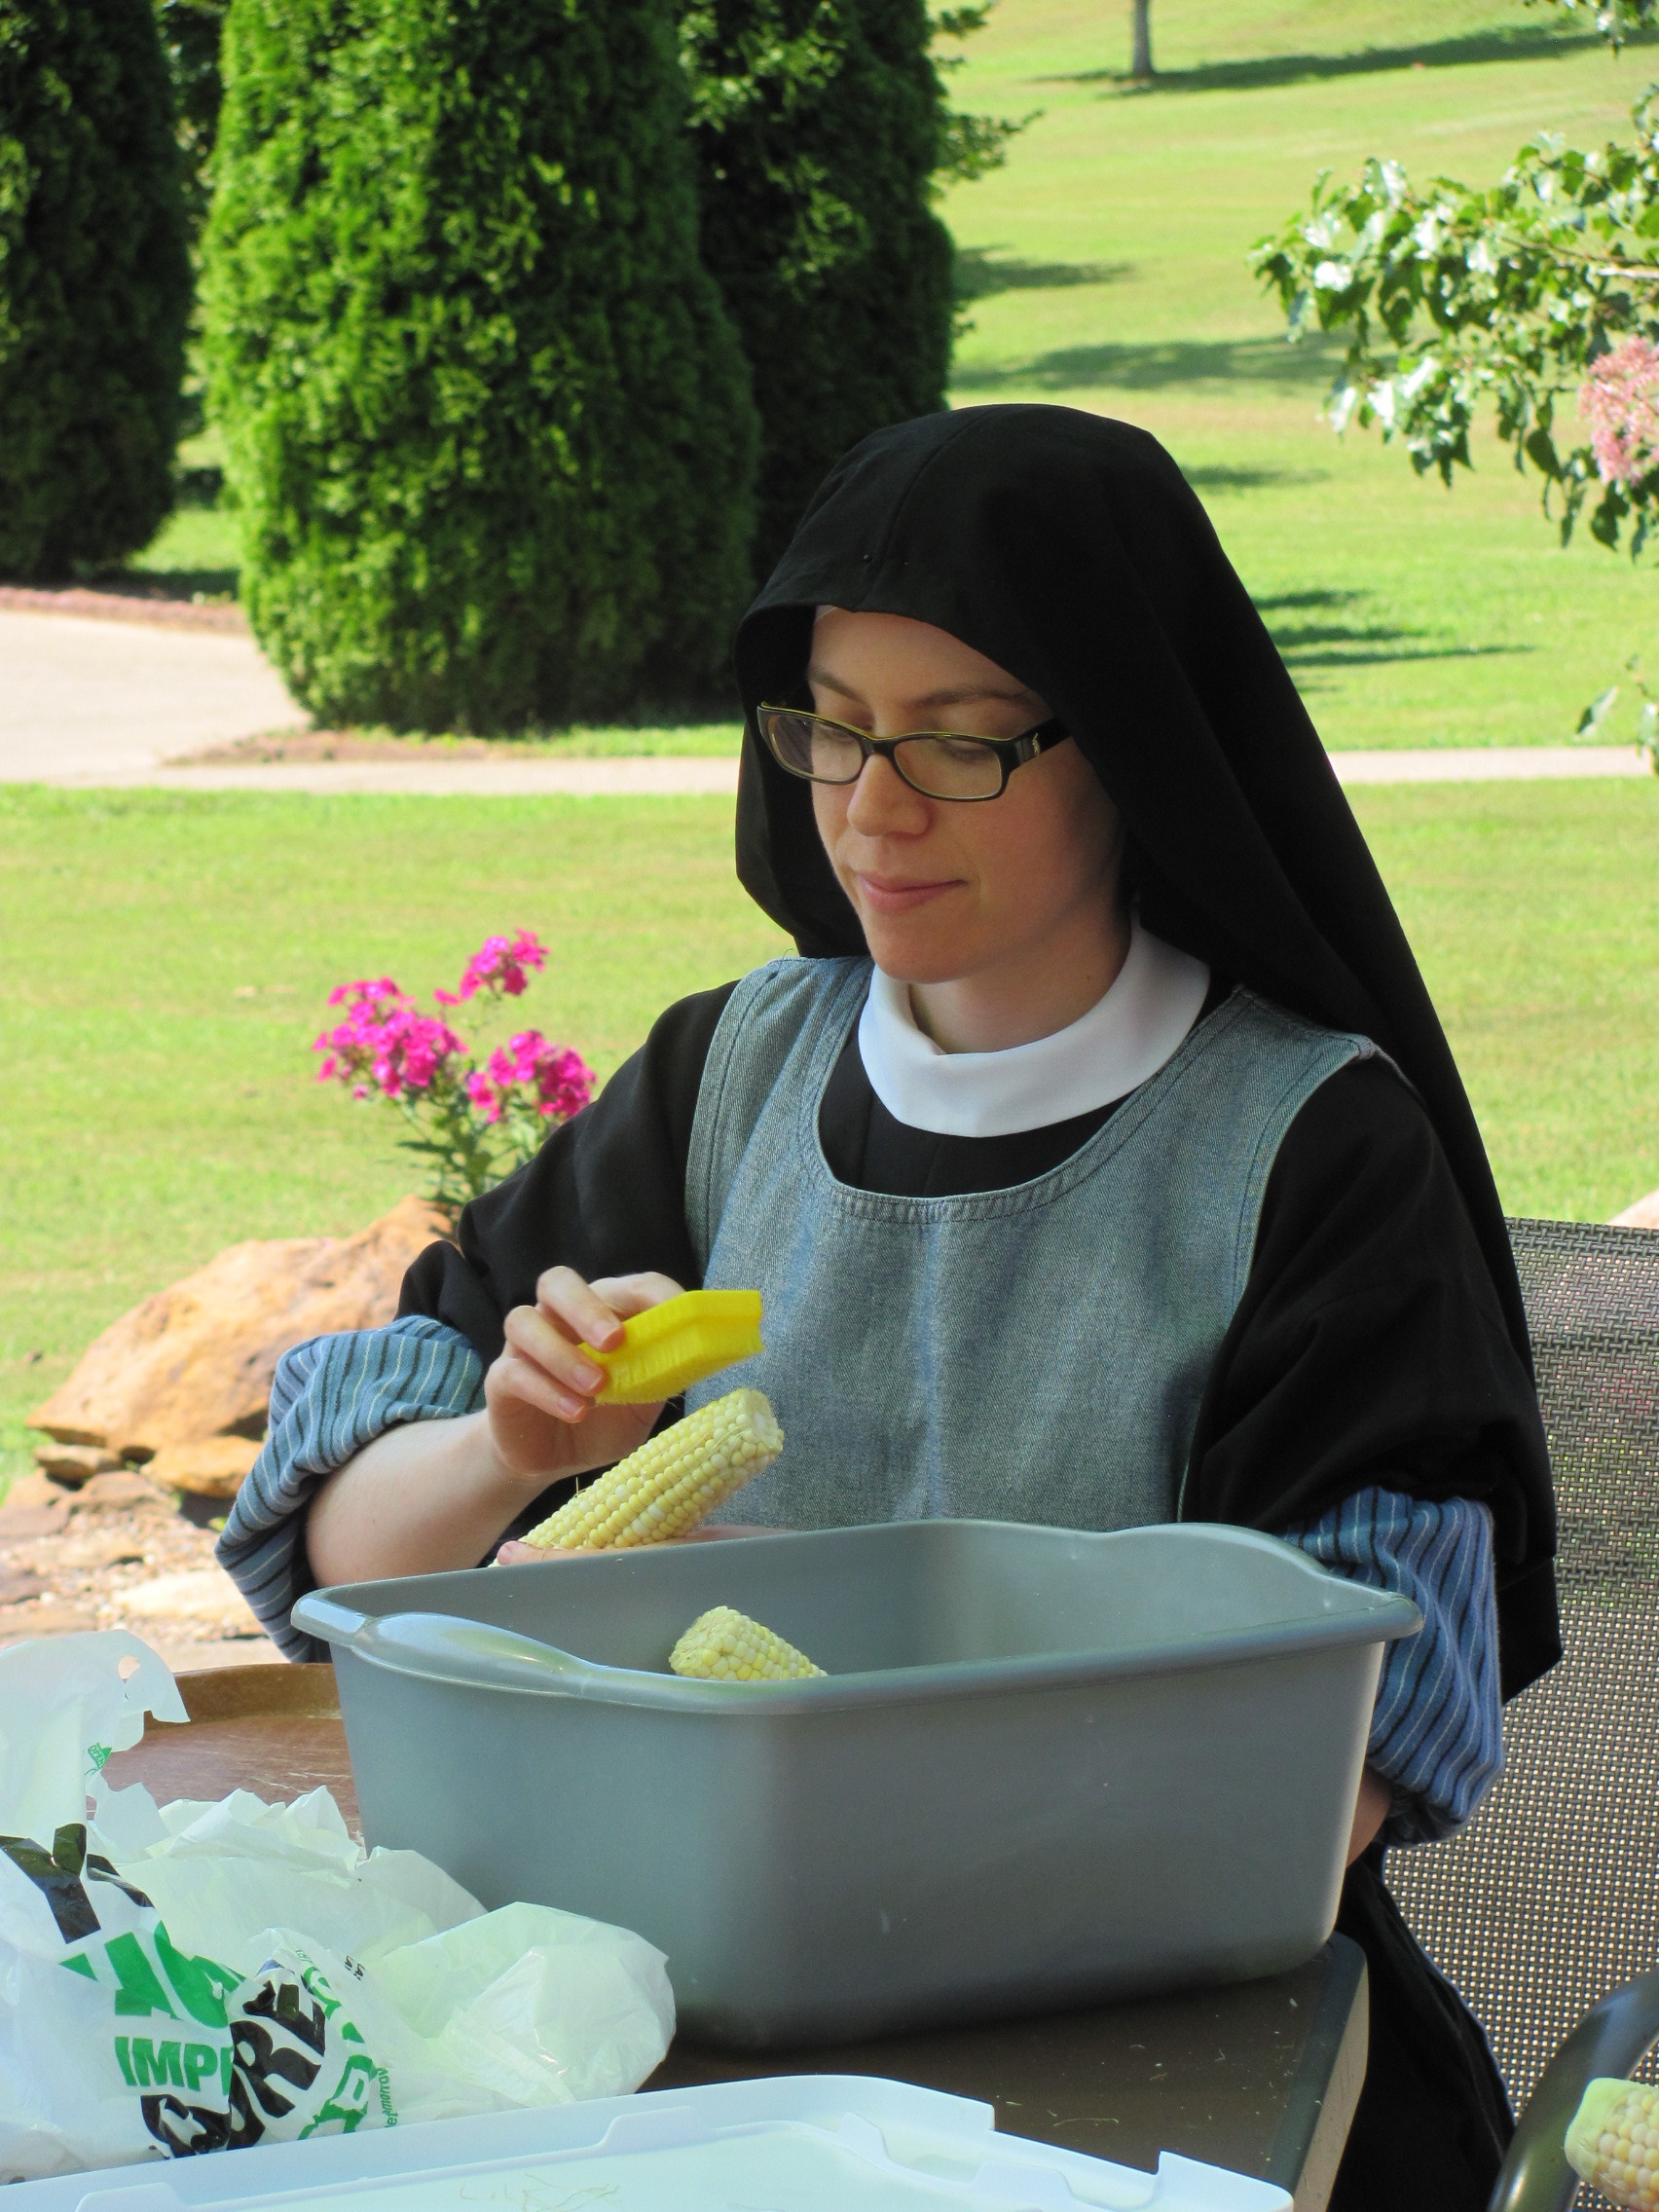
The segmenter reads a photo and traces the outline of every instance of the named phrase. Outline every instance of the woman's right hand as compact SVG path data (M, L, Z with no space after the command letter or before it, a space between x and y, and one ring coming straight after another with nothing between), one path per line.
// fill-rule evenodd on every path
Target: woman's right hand
M681 1294L682 1286L663 1274L648 1272L586 1281L569 1268L547 1270L537 1280L535 1305L516 1308L505 1316L505 1347L485 1377L486 1411L493 1452L503 1471L520 1480L551 1481L613 1463L645 1442L661 1411L661 1403L595 1407L593 1396L604 1384L604 1373L577 1348L584 1342L605 1352L621 1343L623 1320Z

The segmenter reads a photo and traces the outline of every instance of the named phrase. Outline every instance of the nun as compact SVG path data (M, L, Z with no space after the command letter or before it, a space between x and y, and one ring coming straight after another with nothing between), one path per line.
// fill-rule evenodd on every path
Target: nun
M1273 1532L1338 1572L1413 1598L1426 1625L1384 1662L1339 1921L1370 1962L1370 2066L1333 2205L1483 2212L1512 2121L1483 2032L1406 1930L1383 1882L1383 1852L1447 1836L1470 1816L1501 1764L1500 1705L1557 1659L1552 1495L1521 1297L1494 1186L1458 1073L1388 897L1288 674L1196 497L1160 444L1137 428L1060 407L990 406L927 417L871 435L826 481L736 640L746 723L737 815L738 876L799 952L671 1007L596 1100L414 1264L392 1327L301 1345L279 1366L268 1442L227 1523L219 1555L284 1651L320 1657L287 1615L313 1586L544 1555L515 1541L584 1474L632 1450L665 1410L593 1406L601 1376L576 1347L614 1344L621 1319L691 1285L759 1288L767 1348L744 1375L773 1399L790 1448L741 1497L744 1528L812 1529L940 1515L1100 1529L1204 1520Z

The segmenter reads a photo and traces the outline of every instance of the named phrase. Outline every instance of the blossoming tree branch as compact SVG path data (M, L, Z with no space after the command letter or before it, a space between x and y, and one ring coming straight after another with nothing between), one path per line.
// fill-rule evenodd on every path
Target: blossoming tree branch
M1485 402L1520 471L1535 470L1565 544L1588 505L1590 533L1604 545L1641 553L1659 507L1659 87L1652 86L1632 112L1634 138L1581 151L1549 132L1527 144L1497 186L1479 190L1446 177L1416 186L1397 161L1370 160L1355 184L1333 184L1328 170L1315 179L1310 208L1253 249L1251 263L1285 310L1293 342L1315 331L1346 334L1348 346L1327 405L1334 427L1379 425L1385 440L1402 443L1419 474L1436 473L1450 487L1458 468L1472 466L1468 437ZM1659 23L1659 0L1536 0L1569 16L1591 17L1610 47ZM1634 655L1627 665L1643 699L1638 744L1659 770L1659 707ZM1583 710L1578 733L1597 733L1619 695L1615 683Z
M437 988L431 996L444 1013L425 1014L390 977L343 983L329 994L328 1007L347 1011L313 1042L323 1058L317 1080L341 1082L357 1101L381 1099L397 1107L409 1132L399 1143L428 1162L427 1197L452 1213L533 1156L553 1126L569 1119L590 1101L596 1077L576 1051L528 1028L479 1058L450 1024L449 1012L478 999L498 1006L526 993L532 973L546 966L547 950L531 932L520 930L514 937L491 936L466 965L456 993Z
M1371 160L1355 185L1317 179L1310 208L1252 254L1260 277L1277 292L1295 339L1314 329L1347 334L1348 348L1328 406L1334 424L1374 424L1404 445L1419 474L1434 470L1450 485L1456 467L1470 465L1469 435L1478 409L1488 398L1518 467L1536 469L1566 539L1588 501L1592 534L1614 546L1628 524L1633 553L1645 542L1659 495L1659 93L1648 93L1634 111L1635 139L1582 152L1546 133L1527 146L1497 187L1477 191L1444 177L1418 188L1397 162Z

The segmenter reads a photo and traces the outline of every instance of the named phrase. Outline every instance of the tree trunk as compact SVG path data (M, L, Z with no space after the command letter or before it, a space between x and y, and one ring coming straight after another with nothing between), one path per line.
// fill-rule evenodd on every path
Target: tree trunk
M1132 0L1132 47L1131 77L1138 80L1149 79L1155 74L1152 56L1150 16L1151 0Z

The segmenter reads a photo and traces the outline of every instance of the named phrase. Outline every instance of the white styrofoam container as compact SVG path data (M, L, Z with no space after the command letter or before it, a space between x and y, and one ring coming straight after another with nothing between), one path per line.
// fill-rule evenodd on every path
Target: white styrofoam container
M313 2139L15 2184L0 2194L6 2212L474 2212L478 2206L520 2212L602 2203L611 2212L732 2212L762 2205L789 2212L1293 2212L1291 2195L1273 2185L1165 2153L1155 2174L996 2132L991 2106L879 2078L803 2076L740 2082Z

